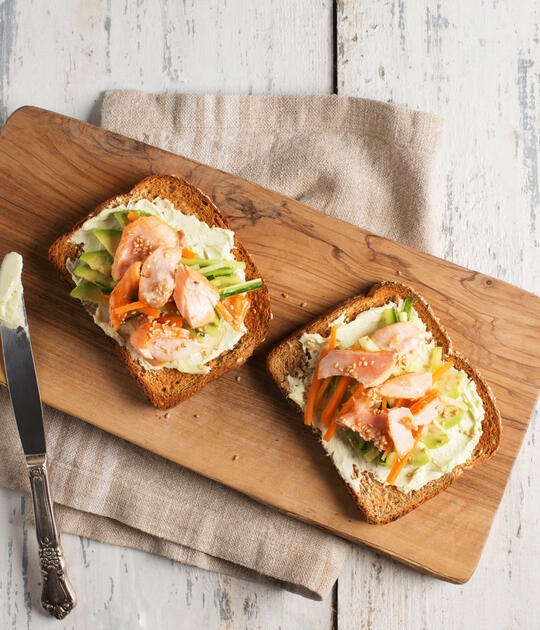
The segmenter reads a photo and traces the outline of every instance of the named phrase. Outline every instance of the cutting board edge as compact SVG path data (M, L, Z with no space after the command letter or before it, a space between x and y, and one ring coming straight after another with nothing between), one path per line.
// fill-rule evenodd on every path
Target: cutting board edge
M380 547L360 539L354 541L364 546L375 549L418 570L428 574L433 575L447 581L457 583L465 583L471 576L478 563L481 553L479 553L474 566L470 573L465 572L461 577L455 578L433 570L423 564L409 560L405 557L399 554L391 552L384 547ZM85 123L74 118L70 118L52 111L30 105L19 107L11 114L0 134L3 137L5 131L12 118L18 119L18 115L23 115L28 109L33 114L40 114L45 113L61 119L66 119L82 125L89 126L98 131L103 132L101 128ZM156 147L150 147L141 142L110 132L105 132L121 139L128 140L134 144L141 145L161 154L167 154L178 160L183 160L187 165L192 164L194 169L198 166L217 172L226 178L229 175L223 171L198 163L181 156L163 150ZM430 259L435 259L442 262L446 265L450 266L457 271L467 272L470 274L475 274L484 278L493 278L481 272L476 271L450 263L434 256L419 251L404 245L396 243L400 247L414 252L416 256L420 255ZM533 293L510 284L505 281L494 278L497 282L523 294L538 299L538 296ZM289 201L302 207L313 213L319 215L322 214L297 201L279 193L280 197L285 199L284 204ZM366 236L393 244L395 242L367 231L360 228L356 228ZM272 194L273 191L238 177L232 176L247 183L250 187L255 187L268 194ZM481 552L486 540L495 515L497 510L494 509L492 516L480 549ZM283 513L292 515L306 522L309 522L306 517L300 516L293 512L288 512L283 510L270 503L274 508L284 512ZM524 438L526 427L530 424L530 415L520 436L520 448ZM345 222L332 218L333 220L343 224L350 225ZM323 529L330 530L330 528L324 524ZM155 159L150 155L150 163ZM149 448L152 452L156 452L156 450ZM515 456L513 459L512 466L515 462ZM60 408L57 404L52 406ZM429 285L422 285L429 288ZM148 448L148 446L143 446L143 448ZM189 176L185 177L189 180ZM384 251L380 254L384 255ZM511 469L508 474L510 476ZM262 503L259 499L255 499ZM132 441L132 438L128 438ZM342 534L338 534L344 537Z
M289 196L261 185L237 175L233 175L222 170L172 152L102 128L91 123L44 108L32 105L22 105L12 112L6 121L0 133L0 139L11 121L27 111L34 113L51 115L93 128L98 131L105 131L109 134L123 140L127 139L134 143L183 160L196 168L201 167L217 172L226 177L233 177L259 189L271 195L277 194L288 202L298 205L317 216L322 214L328 219L339 223L345 226L350 226L351 224L339 218L327 215ZM524 294L528 297L538 300L540 306L540 296L532 292L504 280L469 267L465 267L436 255L423 251L375 233L358 226L354 226L355 230L362 232L365 236L387 242L413 252L416 254L440 261L456 270L472 273L480 277L495 281L513 290ZM420 282L419 284L433 290L433 288ZM186 176L187 181L190 177Z

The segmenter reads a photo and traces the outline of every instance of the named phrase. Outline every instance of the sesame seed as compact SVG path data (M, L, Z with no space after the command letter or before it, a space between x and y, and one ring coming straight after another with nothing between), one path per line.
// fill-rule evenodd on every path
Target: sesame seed
M237 375L235 380L237 381L235 382L240 382L241 378L239 375Z
M239 458L239 456L238 455L234 455L232 458L233 461L237 461Z

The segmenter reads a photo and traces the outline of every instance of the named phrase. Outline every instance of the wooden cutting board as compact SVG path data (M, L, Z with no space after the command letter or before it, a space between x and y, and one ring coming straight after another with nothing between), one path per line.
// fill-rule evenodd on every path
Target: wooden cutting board
M530 418L540 386L540 298L503 282L452 264L330 218L294 200L231 175L52 112L26 106L11 115L0 137L0 256L14 249L23 254L25 295L39 381L44 402L227 485L295 517L320 526L343 537L374 548L420 570L454 582L466 582L476 566ZM410 284L428 300L454 340L454 345L484 374L496 397L505 423L500 449L492 459L465 474L454 486L408 515L390 525L376 526L363 523L337 474L265 372L264 357L270 348L287 334L336 303L364 291L379 280L396 280ZM129 189L146 175L165 173L181 176L204 191L228 217L268 283L274 315L268 341L244 367L218 380L165 416L147 404L122 365L111 353L106 338L68 294L68 290L46 259L50 243L103 200Z

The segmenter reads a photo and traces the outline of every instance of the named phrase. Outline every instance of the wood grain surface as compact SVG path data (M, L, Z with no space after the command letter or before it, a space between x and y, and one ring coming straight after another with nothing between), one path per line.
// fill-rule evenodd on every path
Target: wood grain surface
M540 388L540 361L533 348L539 331L540 299L513 286L391 242L321 214L293 200L208 167L58 115L32 108L23 108L8 121L0 141L0 197L2 201L0 254L15 248L25 255L27 306L44 401L299 518L375 548L413 566L452 581L464 582L474 570ZM382 279L397 279L411 284L425 296L448 329L456 348L470 358L492 386L505 422L500 452L489 462L466 474L455 486L406 517L390 525L375 527L359 521L355 509L317 446L307 436L266 375L263 364L265 350L292 329L336 303ZM171 173L182 176L209 194L231 221L241 240L252 253L269 286L275 316L269 338L254 360L240 370L241 382L233 381L235 374L224 377L176 409L167 420L145 403L121 365L111 364L107 341L79 307L75 309L64 286L45 262L47 245L102 200L129 187L149 173ZM260 450L261 435L273 435L272 448ZM314 248L322 261L315 272L311 264ZM215 440L204 439L211 425ZM283 264L285 252L296 252ZM456 553L446 553L449 540ZM92 373L92 387L88 387L88 373ZM317 283L317 295L308 289ZM20 224L30 226L22 234ZM307 488L300 497L297 488Z

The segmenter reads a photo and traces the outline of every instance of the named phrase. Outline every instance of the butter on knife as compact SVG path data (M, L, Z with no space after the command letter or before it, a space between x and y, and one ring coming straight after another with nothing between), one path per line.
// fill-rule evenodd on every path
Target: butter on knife
M23 305L23 287L21 277L23 262L22 256L16 252L10 252L5 256L0 269L0 320L2 324L10 328L22 327L27 329L27 325Z

